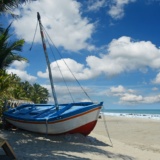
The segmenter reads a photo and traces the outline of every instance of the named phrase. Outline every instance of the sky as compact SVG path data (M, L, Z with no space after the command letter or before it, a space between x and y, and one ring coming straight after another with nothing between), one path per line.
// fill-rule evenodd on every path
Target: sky
M12 30L15 39L25 39L25 44L21 55L27 58L29 62L20 62L16 61L7 69L8 73L16 73L23 81L27 80L32 84L37 83L45 87L51 92L48 76L48 72L42 47L40 34L38 27L35 35L37 21L37 11L41 16L41 20L45 30L54 43L57 48L52 50L57 58L56 62L53 58L50 61L59 103L65 103L70 100L67 93L64 85L62 85L62 78L58 70L59 67L72 92L75 97L76 101L85 101L89 98L80 96L80 88L76 86L72 76L66 68L65 62L74 75L94 103L104 101L104 108L109 109L160 109L160 0L57 0L35 0L30 3L26 3L13 11L20 17L15 20L9 16L1 17L4 24L8 24L13 21L12 26ZM63 57L58 57L56 52L58 49ZM35 37L33 46L31 51L29 50L33 41L34 33ZM48 102L54 102L51 97ZM58 68L56 65L58 62Z

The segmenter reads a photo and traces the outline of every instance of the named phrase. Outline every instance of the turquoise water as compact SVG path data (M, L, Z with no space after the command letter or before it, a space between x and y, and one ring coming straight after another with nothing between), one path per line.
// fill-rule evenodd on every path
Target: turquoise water
M129 109L119 109L115 110L117 109L111 110L103 109L103 111L102 111L105 115L116 116L120 116L127 117L136 118L155 119L160 120L160 109L136 109L137 110Z

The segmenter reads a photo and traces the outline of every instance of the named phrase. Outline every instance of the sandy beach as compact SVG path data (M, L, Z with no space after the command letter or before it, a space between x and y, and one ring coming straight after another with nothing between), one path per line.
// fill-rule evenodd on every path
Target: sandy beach
M77 134L71 135L67 134L67 135L54 136L50 135L45 135L33 133L21 130L0 130L0 137L5 138L9 143L12 147L15 153L18 160L75 160L105 160L109 159L122 160L160 160L160 120L140 119L123 117L105 116L105 118L99 119L97 124L95 128L89 136L85 137L82 135ZM107 126L113 146L112 145L108 137L104 123L106 121ZM1 148L0 155L4 154Z

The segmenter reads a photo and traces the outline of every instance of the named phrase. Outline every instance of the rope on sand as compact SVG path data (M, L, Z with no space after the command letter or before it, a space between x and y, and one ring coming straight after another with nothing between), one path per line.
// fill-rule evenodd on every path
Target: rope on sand
M105 121L105 116L103 112L102 113L103 120L105 128L105 129L110 141L112 147L113 147L113 143L112 143L108 129L106 119Z

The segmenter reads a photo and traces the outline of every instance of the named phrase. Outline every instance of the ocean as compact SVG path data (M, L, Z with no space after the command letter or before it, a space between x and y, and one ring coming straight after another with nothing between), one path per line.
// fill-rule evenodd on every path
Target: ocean
M131 109L116 109L118 110L114 109L113 110L107 109L103 109L103 113L106 115L115 116L121 116L135 118L142 118L153 119L160 120L160 109L133 109L135 110Z

